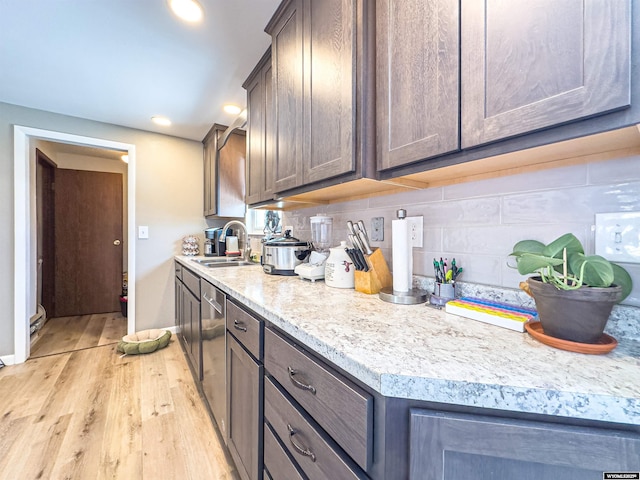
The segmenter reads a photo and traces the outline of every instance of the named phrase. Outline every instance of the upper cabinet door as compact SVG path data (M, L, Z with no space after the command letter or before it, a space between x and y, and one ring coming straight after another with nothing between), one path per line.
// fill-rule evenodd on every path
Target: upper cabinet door
M630 104L630 0L530 0L526 2L510 2L502 0L464 0L462 7L462 69L462 147L469 147L625 107Z
M354 105L355 99L356 19L356 0L326 0L318 1L304 0L305 10L304 22L305 68L305 82L303 163L304 167L303 179L304 185L354 171L355 167L355 126Z
M376 78L377 162L378 170L384 170L456 150L459 146L459 0L376 0L376 14L377 74Z
M304 77L303 62L303 22L302 1L294 0L289 3L270 32L272 39L272 67L275 117L274 132L274 167L275 171L274 190L279 192L301 185L303 176L302 162L303 116L303 81Z

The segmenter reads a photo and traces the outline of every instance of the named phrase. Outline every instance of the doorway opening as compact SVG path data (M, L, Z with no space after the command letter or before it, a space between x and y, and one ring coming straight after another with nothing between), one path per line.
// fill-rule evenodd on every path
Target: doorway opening
M128 278L127 333L133 333L135 329L135 151L135 145L97 138L81 136L21 126L14 126L14 215L15 249L14 262L15 291L14 312L14 354L13 363L23 363L30 355L30 320L38 314L38 261L36 179L36 166L35 143L45 141L119 151L128 155L126 196L128 200L126 211L127 223L126 270Z

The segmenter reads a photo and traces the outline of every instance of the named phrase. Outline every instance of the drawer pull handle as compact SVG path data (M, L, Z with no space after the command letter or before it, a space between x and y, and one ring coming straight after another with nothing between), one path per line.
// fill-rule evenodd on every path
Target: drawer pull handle
M246 332L247 332L247 327L245 326L243 326L243 324L237 320L234 320L234 328L241 331Z
M293 439L293 437L297 432L290 424L286 424L289 431L289 441L296 451L302 455L309 457L313 461L311 462L316 462L316 456L309 448L298 445Z
M290 366L288 366L288 371L289 377L292 383L297 387L303 390L305 390L311 392L314 396L316 393L316 388L311 385L305 384L299 381L295 378L294 377L298 372Z

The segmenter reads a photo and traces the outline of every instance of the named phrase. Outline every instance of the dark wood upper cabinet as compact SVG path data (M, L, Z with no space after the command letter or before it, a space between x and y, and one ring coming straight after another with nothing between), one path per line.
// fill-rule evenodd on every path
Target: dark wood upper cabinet
M278 20L268 32L272 37L272 76L274 99L274 191L282 191L301 185L302 177L303 101L303 80L303 17L301 1L292 1L287 4Z
M384 170L459 149L459 0L437 0L426 2L422 0L377 0L376 5L377 66L376 85L376 116L378 169Z
M247 90L247 122L246 131L247 135L246 166L246 204L252 205L273 199L274 187L273 117L274 113L273 103L271 52L270 47L242 86Z
M225 145L218 151L219 141L227 127L215 123L203 140L204 164L204 217L245 217L245 164L246 144L245 131L237 129L230 134Z
M539 0L524 2L507 2L496 0L471 0L463 2L462 17L461 71L462 123L462 147L466 148L621 108L630 105L630 56L631 10L629 1L557 0Z
M627 107L631 104L631 9L629 0L605 1L579 0L537 0L523 3L494 0L437 0L430 2L415 0L376 0L377 110L377 170L408 173L396 168L416 164L414 172L469 160L468 149L584 119ZM585 126L582 132L575 129L564 135L552 134L531 142L513 143L486 150L485 157L633 124L633 119L616 119L597 127ZM446 161L417 163L449 154ZM473 158L483 158L480 150Z
M367 122L359 122L363 90L363 57L365 37L364 4L355 0L292 0L283 2L265 31L272 35L272 66L274 102L274 191L281 192L350 174L361 175L361 150L358 145L365 137L357 128Z

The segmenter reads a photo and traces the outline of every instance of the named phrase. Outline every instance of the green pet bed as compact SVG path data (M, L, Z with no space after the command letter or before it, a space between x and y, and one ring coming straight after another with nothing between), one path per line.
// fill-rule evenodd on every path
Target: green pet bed
M117 350L122 353L131 355L138 354L144 354L151 353L168 345L171 335L171 331L160 329L151 329L149 330L145 330L124 336L117 346Z

